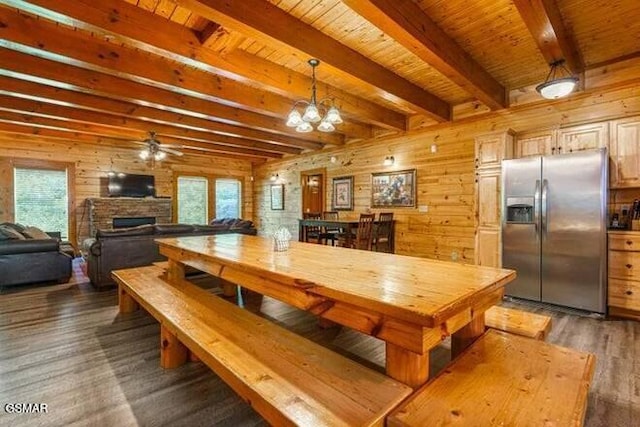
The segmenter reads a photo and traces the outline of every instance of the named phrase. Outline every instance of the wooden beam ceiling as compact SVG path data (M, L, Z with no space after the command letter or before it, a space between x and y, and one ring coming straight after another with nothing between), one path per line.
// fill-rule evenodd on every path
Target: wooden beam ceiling
M560 60L565 60L565 64L570 71L575 74L581 73L584 69L584 65L576 43L571 40L562 20L560 13L554 0L513 0L522 18L530 31L547 63L551 64Z
M56 0L32 0L28 2L15 0L10 4L33 14L45 17L59 23L70 25L95 33L105 35L117 41L139 49L157 54L180 63L205 70L236 81L257 83L260 88L273 91L289 98L309 98L311 82L309 77L273 63L237 51L227 52L223 56L202 46L202 33L195 33L187 28L162 18L121 0L113 0L96 2L92 0L78 0L71 2L63 2ZM360 121L389 129L404 130L406 119L404 115L348 93L330 85L319 83L318 94L323 97L329 95L338 99L340 107L347 117L354 117ZM211 23L203 32L214 27L218 24Z
M295 148L311 149L313 150L322 148L322 144L298 139L273 133L212 121L202 118L149 107L60 88L7 77L0 76L0 93L7 95L45 102L56 105L66 105L80 109L105 113L119 117L123 120L127 118L133 118L146 122L148 130L156 128L157 124L164 124L186 129L203 130L218 135L245 138Z
M212 21L220 24L227 28L240 32L259 40L266 40L272 44L288 46L310 56L318 59L347 75L351 76L384 92L383 97L392 97L409 102L413 107L439 121L450 121L451 109L449 104L427 91L405 80L361 54L290 15L267 1L259 0L227 1L223 0L178 0L177 3Z
M466 52L431 20L413 0L343 0L350 8L397 41L465 90L493 109L500 109L506 107L506 92L504 87L499 83L487 72Z

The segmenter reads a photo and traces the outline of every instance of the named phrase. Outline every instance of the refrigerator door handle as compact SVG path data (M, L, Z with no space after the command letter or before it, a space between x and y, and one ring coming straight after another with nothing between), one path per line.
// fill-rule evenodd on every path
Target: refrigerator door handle
M540 204L541 184L540 180L536 180L535 184L534 201L534 205L533 209L534 217L533 216L534 223L534 227L536 234L536 239L540 238L539 237L540 212Z
M546 179L542 179L541 202L541 236L546 235L547 231L548 211L548 182Z

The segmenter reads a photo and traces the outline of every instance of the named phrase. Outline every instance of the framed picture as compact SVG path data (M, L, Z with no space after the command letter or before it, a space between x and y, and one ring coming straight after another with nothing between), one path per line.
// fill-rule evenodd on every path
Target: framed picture
M332 189L332 210L353 210L354 208L353 192L354 186L354 180L353 176L341 177L333 178Z
M275 184L271 186L271 210L284 210L284 184Z
M392 172L372 173L372 189L371 208L398 207L416 207L416 169L407 170Z

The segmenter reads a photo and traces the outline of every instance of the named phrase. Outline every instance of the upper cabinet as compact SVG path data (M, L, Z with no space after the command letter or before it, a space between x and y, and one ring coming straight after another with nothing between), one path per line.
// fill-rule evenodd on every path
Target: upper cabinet
M609 125L606 121L605 123L598 123L568 127L554 130L549 129L544 131L519 133L517 136L514 148L514 156L517 158L541 155L546 155L563 154L602 147L606 147L609 139Z
M563 154L597 148L606 147L609 139L609 133L608 135L609 126L608 122L569 127L557 130L556 143L556 154Z
M508 159L512 157L513 139L513 131L508 131L485 135L476 138L476 145L475 150L476 156L475 163L477 169L481 169L500 168L503 159Z
M552 154L552 147L555 152L555 145L554 130L546 130L548 131L536 132L530 132L518 134L514 148L514 157L519 158L533 156Z
M611 132L610 149L611 165L610 174L611 188L640 187L640 117L632 117L634 118L623 119L611 122Z

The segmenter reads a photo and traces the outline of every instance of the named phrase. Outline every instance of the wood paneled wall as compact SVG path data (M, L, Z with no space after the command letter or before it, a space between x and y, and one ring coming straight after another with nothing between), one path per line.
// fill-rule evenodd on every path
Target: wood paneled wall
M417 193L418 205L427 206L428 212L419 212L418 208L393 209L397 220L396 253L439 259L473 263L475 223L474 212L474 139L477 135L510 129L519 132L607 120L640 114L640 83L634 80L625 84L614 84L606 88L594 89L574 95L566 100L537 102L437 126L418 132L412 132L400 137L393 137L350 144L345 147L265 163L255 168L255 220L261 233L270 234L280 226L284 226L297 236L297 220L301 215L301 196L300 171L318 168L327 168L327 210L331 203L331 178L353 174L355 178L355 210L340 215L356 217L370 206L371 172L417 168L418 189ZM271 211L269 197L270 176L277 173L285 187L285 211ZM383 167L382 162L386 155L393 155L396 161L393 167ZM331 155L338 159L335 163L330 162ZM431 145L436 145L436 153L431 152Z
M65 162L73 162L75 166L75 207L73 213L76 219L77 234L80 242L89 235L88 225L89 221L87 206L85 202L86 198L106 196L107 172L112 169L119 172L142 174L151 174L155 176L157 196L172 197L174 177L182 171L192 173L214 174L221 176L237 177L243 179L243 216L248 219L253 217L252 163L248 161L228 158L185 154L181 157L172 156L156 166L153 170L138 158L138 149L104 145L98 145L64 141L48 140L36 137L18 135L12 136L0 135L0 158L17 158L36 159ZM0 222L12 221L10 209L11 197L6 178L12 171L7 162L4 162L5 167L0 167Z

